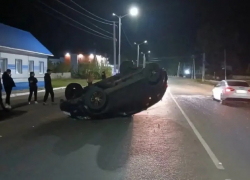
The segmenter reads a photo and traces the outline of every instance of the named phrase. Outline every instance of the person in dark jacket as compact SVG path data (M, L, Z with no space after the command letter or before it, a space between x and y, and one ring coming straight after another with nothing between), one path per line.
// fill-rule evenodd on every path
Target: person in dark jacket
M37 83L38 81L36 77L35 78L35 74L34 72L30 72L30 77L28 78L29 86L29 93L30 91L28 99L28 103L29 105L33 94L34 92L34 100L36 105L37 103Z
M7 110L6 109L3 103L2 96L2 82L1 81L2 77L1 68L0 70L0 106L1 106L3 110Z
M102 77L102 81L104 79L106 79L106 74L104 70L102 73L101 79Z
M2 77L4 88L6 93L5 108L11 109L10 102L10 98L12 90L13 87L17 87L16 86L11 76L11 70L9 69L7 69L6 72L5 71Z
M45 93L44 97L43 104L46 105L46 102L48 98L48 97L50 93L52 103L54 103L54 94L53 87L51 82L51 78L50 73L51 75L51 70L49 69L48 68L47 72L44 77L45 89Z

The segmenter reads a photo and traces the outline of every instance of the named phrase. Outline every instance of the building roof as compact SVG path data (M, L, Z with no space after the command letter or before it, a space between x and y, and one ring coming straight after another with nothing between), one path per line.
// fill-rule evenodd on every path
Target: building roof
M5 48L27 52L40 54L43 55L53 56L53 54L45 47L29 32L25 31L0 23L0 47Z

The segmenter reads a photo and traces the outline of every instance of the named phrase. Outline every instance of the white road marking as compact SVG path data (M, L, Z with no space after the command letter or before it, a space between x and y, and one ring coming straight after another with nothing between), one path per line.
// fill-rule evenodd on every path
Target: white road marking
M189 118L180 106L173 96L169 88L169 91L168 91L171 97L176 104L179 109L189 124L195 134L207 152L211 159L215 165L217 169L225 170L223 169L225 169L222 164L215 155L203 138Z

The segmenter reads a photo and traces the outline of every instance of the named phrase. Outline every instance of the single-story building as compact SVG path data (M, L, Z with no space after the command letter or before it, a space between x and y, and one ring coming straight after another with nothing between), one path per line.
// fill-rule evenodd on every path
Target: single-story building
M31 33L12 27L0 23L0 68L3 73L7 69L11 69L12 77L16 85L15 90L28 89L28 79L30 72L34 71L38 80L38 87L44 87L44 75L47 69L47 60L49 56L53 56L53 54L40 43Z

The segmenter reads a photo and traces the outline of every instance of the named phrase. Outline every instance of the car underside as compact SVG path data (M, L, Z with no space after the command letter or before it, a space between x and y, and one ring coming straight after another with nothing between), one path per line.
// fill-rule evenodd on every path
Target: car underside
M65 93L66 100L61 100L60 109L69 116L79 119L93 119L108 118L120 116L130 116L147 109L161 100L167 88L167 74L165 70L159 67L159 65L155 63L148 63L145 68L135 67L133 63L129 61L125 61L121 64L120 73L83 88L80 84L74 83L69 84L66 88Z

